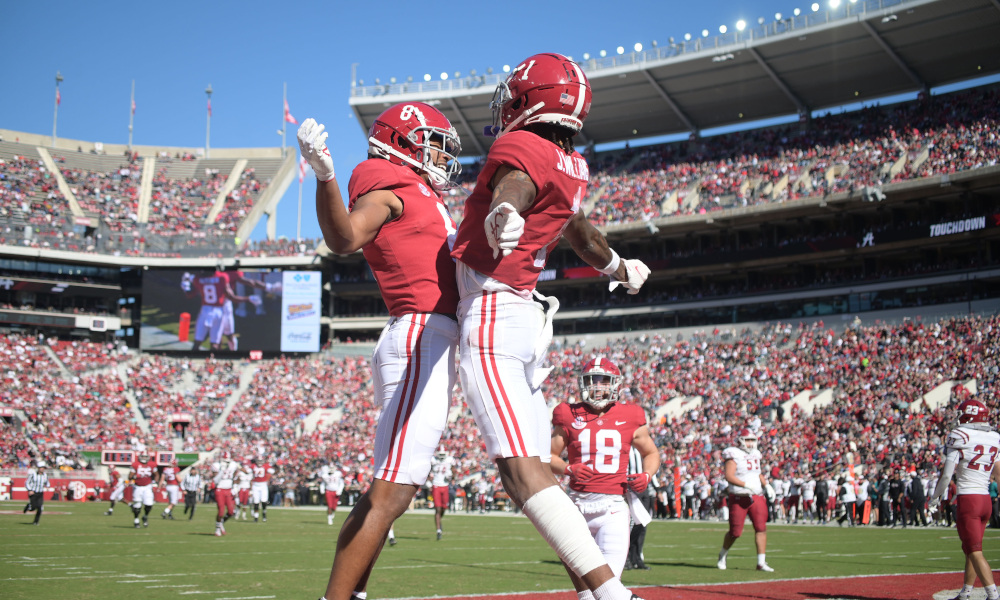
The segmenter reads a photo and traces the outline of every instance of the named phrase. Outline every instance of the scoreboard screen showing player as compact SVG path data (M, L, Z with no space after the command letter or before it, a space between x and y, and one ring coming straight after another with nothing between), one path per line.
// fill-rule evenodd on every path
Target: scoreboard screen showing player
M322 277L319 271L189 270L149 269L143 272L140 348L146 351L230 351L245 354L256 351L271 352L317 352L320 346L320 329Z

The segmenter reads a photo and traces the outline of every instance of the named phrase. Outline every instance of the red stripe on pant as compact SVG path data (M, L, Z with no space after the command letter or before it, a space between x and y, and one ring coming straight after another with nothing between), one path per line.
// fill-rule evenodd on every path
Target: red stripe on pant
M508 443L515 457L528 455L517 422L513 417L513 413L507 393L503 386L493 351L495 340L497 294L483 291L484 301L481 312L481 323L479 335L480 357L485 378L498 414L501 420ZM489 323L488 330L488 336L484 341L484 323ZM488 358L482 351L483 347L487 347ZM506 408L508 417L503 413Z
M397 478L407 430L408 421L412 413L415 401L416 393L419 388L421 354L420 347L426 315L419 315L416 321L411 321L407 336L407 367L403 390L400 395L400 400L395 417L390 445L389 458L384 472L388 481L395 482ZM416 352L412 351L416 344ZM402 420L402 428L399 427Z

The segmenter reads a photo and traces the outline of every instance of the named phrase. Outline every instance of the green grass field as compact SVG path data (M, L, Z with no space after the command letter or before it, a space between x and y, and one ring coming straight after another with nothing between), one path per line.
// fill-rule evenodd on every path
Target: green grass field
M113 516L102 516L107 504L48 503L39 527L30 526L31 514L21 515L22 503L0 503L0 599L80 599L115 600L289 598L315 599L324 591L332 559L336 535L347 513L340 510L332 527L326 524L325 511L306 509L270 509L268 523L229 522L225 538L213 537L214 506L199 505L196 519L161 520L161 505L155 506L149 529L134 530L130 510L119 504ZM728 571L717 571L715 561L726 526L717 522L655 522L650 525L644 552L650 571L626 571L622 578L627 586L640 586L875 574L958 571L964 562L955 529L934 528L882 529L776 525L769 527L768 561L777 571L772 574L756 572L751 530L731 550ZM431 512L406 514L396 523L397 547L386 547L368 588L371 599L558 590L571 588L561 564L523 516L446 514L443 541L436 541ZM1000 563L1000 533L988 529L985 545L987 559Z

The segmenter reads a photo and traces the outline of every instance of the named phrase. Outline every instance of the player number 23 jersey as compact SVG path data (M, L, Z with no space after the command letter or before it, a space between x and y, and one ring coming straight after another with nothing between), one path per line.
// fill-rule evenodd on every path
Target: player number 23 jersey
M967 494L988 494L990 475L1000 452L1000 435L996 431L976 429L968 427L958 427L951 432L947 440L948 459L957 461L955 475L958 495Z

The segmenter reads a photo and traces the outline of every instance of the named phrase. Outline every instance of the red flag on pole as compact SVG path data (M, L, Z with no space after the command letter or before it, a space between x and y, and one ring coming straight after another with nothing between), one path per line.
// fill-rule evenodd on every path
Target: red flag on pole
M212 115L212 107L210 97L207 102L207 104L208 116L211 117Z
M61 104L61 96L59 88L57 86L56 93L56 100L57 106Z
M303 181L306 173L307 162L304 157L300 157L299 168L299 181L300 185Z
M297 120L291 115L289 107L287 100L284 100L284 117L285 121L294 124L298 125Z

